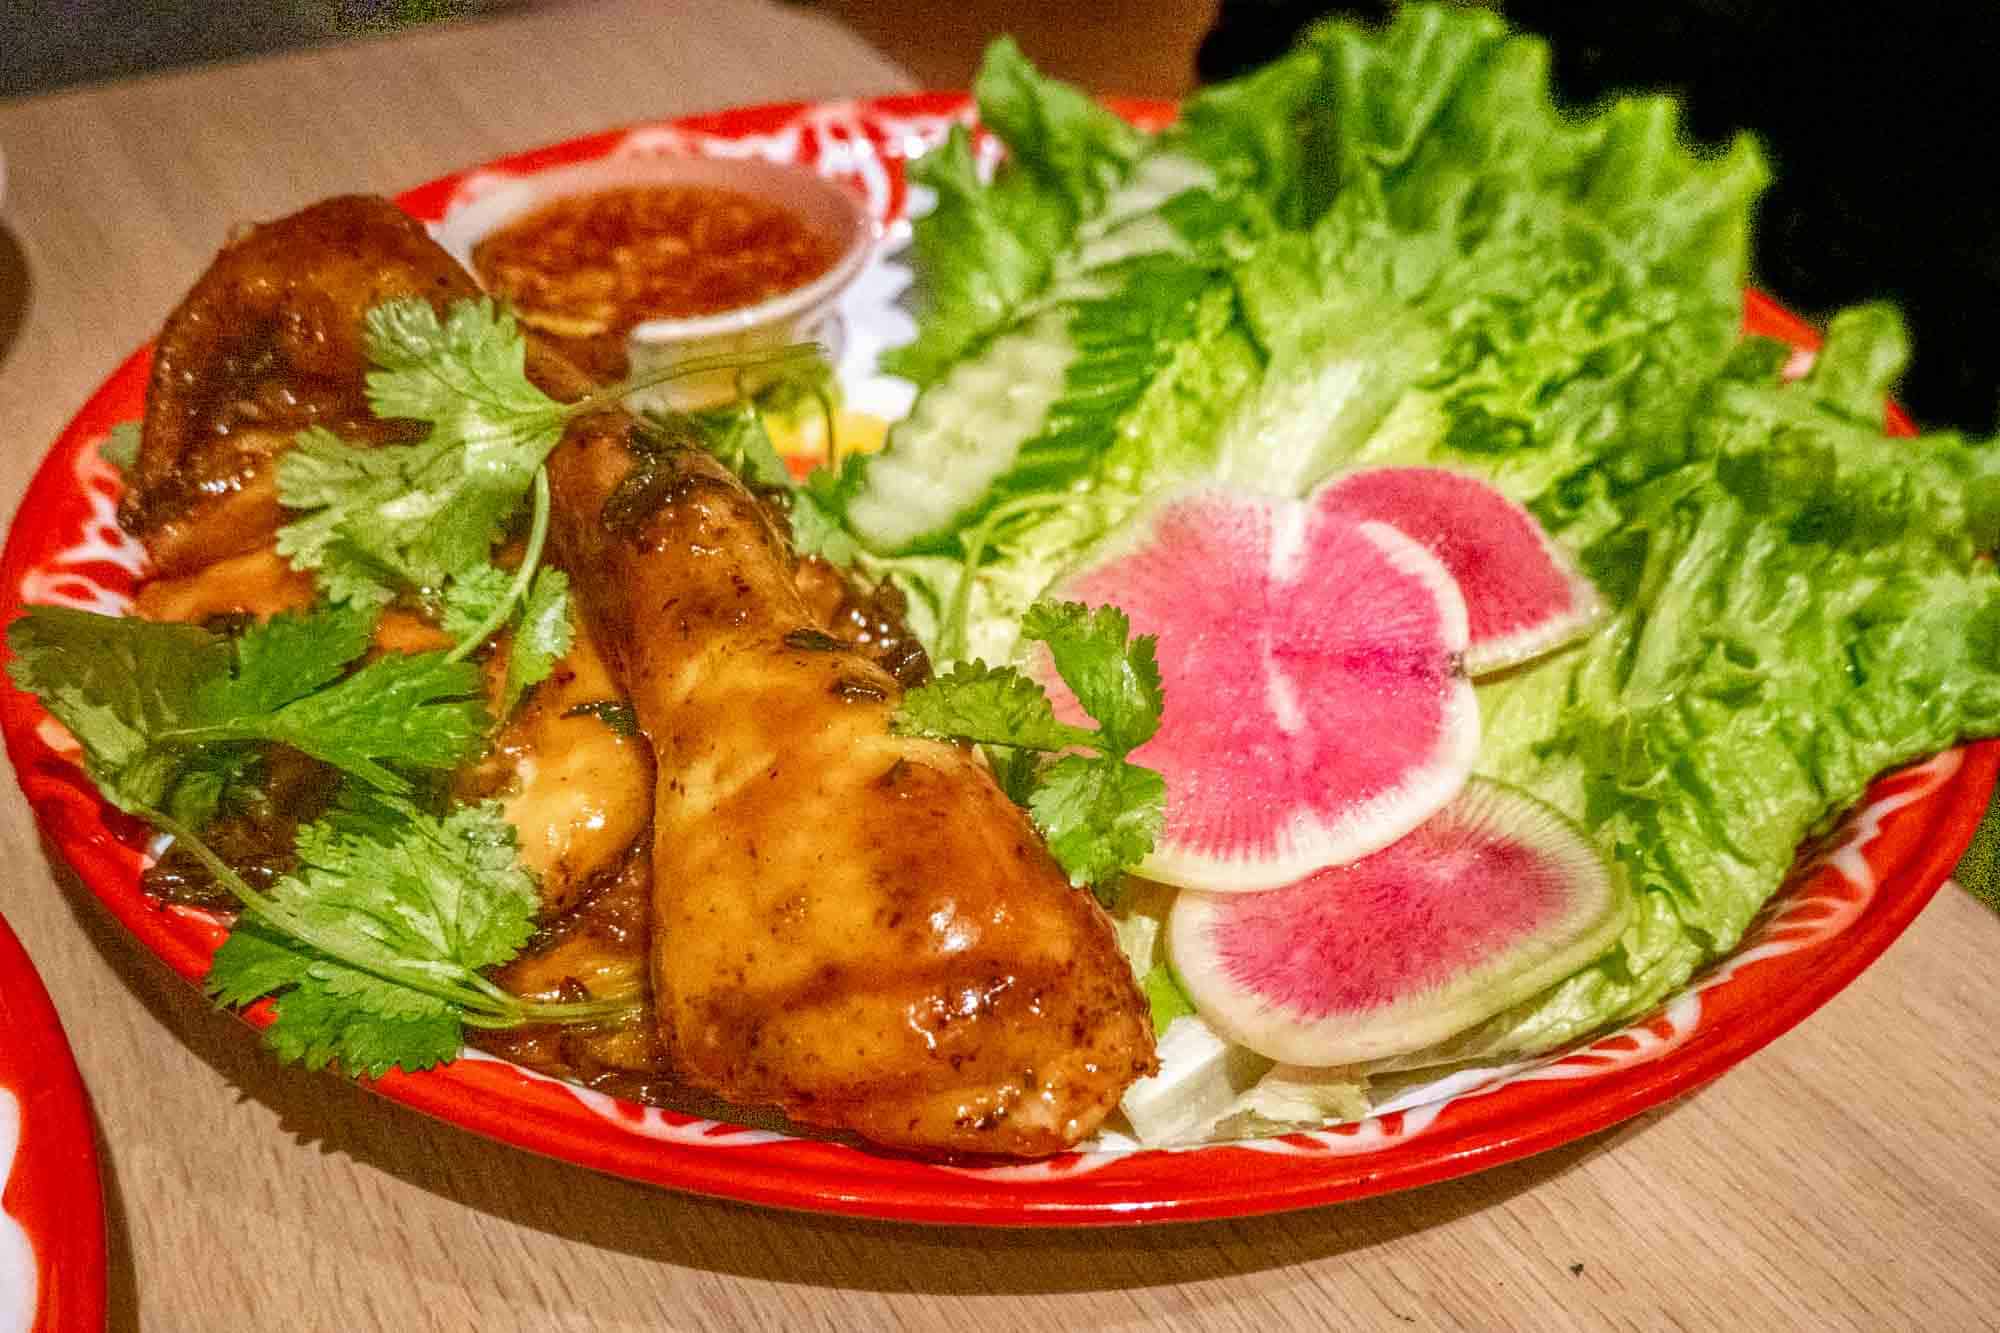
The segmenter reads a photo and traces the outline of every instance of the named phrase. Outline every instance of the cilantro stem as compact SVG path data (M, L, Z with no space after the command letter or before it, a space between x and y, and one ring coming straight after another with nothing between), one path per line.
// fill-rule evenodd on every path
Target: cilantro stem
M342 963L385 981L424 993L464 1010L493 1004L488 997L467 986L437 983L425 972L411 972L383 967L378 962L357 958L317 930L312 923L252 887L191 828L161 812L148 809L140 812L194 855L247 910L265 923Z
M825 445L826 455L824 466L838 473L841 461L837 428L837 415L831 397L822 385L815 382L810 390L820 409L825 433Z
M546 465L537 469L534 479L534 507L527 547L506 594L484 620L446 655L446 662L459 662L474 651L511 618L514 609L525 597L539 567L550 525L551 495Z
M494 1002L518 1017L508 1022L478 1023L468 1016L467 1021L475 1026L510 1027L525 1022L541 1021L563 1023L576 1023L627 1015L638 1011L638 1001L629 990L584 1001L537 1001L516 996L500 988L485 976L473 972L469 979L472 985L488 994Z
M580 1025L627 1018L640 1010L639 1000L625 993L586 1001L542 1001L524 1000L501 991L509 1002L508 1011L504 1016L491 1016L468 1009L461 1013L461 1020L466 1026L488 1030L504 1030L536 1024Z
M467 1019L472 1025L502 1028L542 1022L569 1025L610 1020L632 1016L640 1010L640 1002L632 991L622 990L613 994L582 1001L541 1001L524 999L499 991L508 1001L513 1018L505 1022L482 1023Z
M722 370L754 368L779 364L821 354L822 348L816 343L796 343L772 349L721 353L685 359L629 378L619 383L594 391L564 408L565 418L571 418L613 406L634 393L679 378Z
M311 922L254 888L194 831L171 816L148 807L136 811L190 852L251 914L275 929L347 966L385 981L430 996L454 1007L464 1025L486 1029L509 1029L532 1023L576 1024L602 1021L634 1013L638 1003L629 995L615 995L582 1002L524 1000L510 994L479 973L447 964L412 963L409 968L385 967L378 961L357 957L318 931ZM440 969L459 973L457 981L439 981L434 974Z
M959 580L953 591L939 634L939 656L942 663L963 660L967 649L971 598L977 571L1001 524L1016 515L1081 503L1087 497L1066 493L1051 495L1025 495L1002 503L989 510L965 543L965 555Z

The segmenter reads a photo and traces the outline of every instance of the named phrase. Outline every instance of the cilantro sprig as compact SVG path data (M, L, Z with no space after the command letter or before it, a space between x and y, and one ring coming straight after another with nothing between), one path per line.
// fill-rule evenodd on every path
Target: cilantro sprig
M239 1006L275 994L275 1016L265 1039L282 1057L317 1068L332 1064L375 1078L390 1068L420 1069L455 1058L467 1027L506 1028L532 1022L591 1022L613 1017L630 1008L620 996L580 1003L545 1003L520 999L499 988L479 971L516 955L533 930L537 899L532 878L517 862L514 831L493 801L431 815L396 799L364 795L344 800L328 818L301 829L297 848L300 867L254 901L215 957L204 988L221 1003ZM219 879L229 883L236 874L197 841L192 845Z
M995 773L1009 796L1024 806L1073 884L1089 886L1103 901L1112 901L1124 869L1142 862L1152 849L1164 821L1165 785L1160 773L1129 762L1127 756L1157 732L1165 699L1152 635L1131 636L1129 620L1118 608L1044 601L1031 607L1021 625L1022 638L1043 644L1059 677L1097 728L1093 730L1061 721L1044 687L1015 668L968 662L906 695L893 723L898 733L975 742L995 749Z
M296 567L313 572L324 595L336 602L376 608L405 593L441 598L459 639L451 657L465 658L506 625L530 632L539 616L545 631L518 636L511 655L507 700L517 699L527 683L545 677L561 648L545 626L567 617L565 586L540 569L551 505L544 463L572 419L613 405L634 392L683 376L784 361L814 350L806 347L689 358L563 404L544 393L526 376L526 340L511 312L488 299L454 301L442 317L425 299L403 297L372 308L365 317L364 346L374 368L366 379L370 407L378 417L422 422L430 429L419 443L358 450L324 427L308 428L277 464L279 500L297 516L278 532L278 550ZM497 570L491 553L532 491L532 512L526 551L514 571Z
M82 746L85 769L109 801L167 833L207 868L244 908L210 975L210 990L231 1004L278 992L270 1043L288 1057L374 1075L392 1066L420 1069L456 1055L463 1028L602 1021L630 1009L626 996L571 1004L544 1004L511 997L480 973L518 951L533 921L535 887L515 856L513 831L491 804L431 815L411 803L418 775L446 773L483 750L489 728L477 666L439 653L388 655L354 667L369 645L373 614L357 606L275 617L232 640L197 627L37 606L8 628L9 676L37 696ZM199 832L271 743L287 744L329 764L345 778L335 813L301 832L298 868L266 892L253 887L204 842Z
M380 792L401 796L413 790L410 773L445 771L480 751L489 725L475 665L451 662L441 652L385 656L349 671L369 646L372 616L353 607L281 616L251 627L235 642L195 626L102 616L62 607L35 607L8 629L9 674L19 687L34 692L83 746L87 770L106 797L130 813L163 812L192 825L208 821L228 783L239 779L264 745L280 742L329 764Z

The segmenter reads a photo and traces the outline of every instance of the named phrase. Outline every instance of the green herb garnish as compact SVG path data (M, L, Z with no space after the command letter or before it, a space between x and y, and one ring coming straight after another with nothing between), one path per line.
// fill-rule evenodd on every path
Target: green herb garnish
M128 479L136 466L141 446L141 422L127 421L112 426L98 448L99 457Z
M430 431L420 443L358 449L322 427L308 428L278 463L279 499L299 516L278 531L278 548L297 568L313 570L323 592L335 602L377 607L406 592L441 597L458 641L453 658L468 656L498 630L538 612L545 625L567 617L563 584L544 579L540 565L551 505L544 464L571 420L675 377L799 358L808 348L693 358L596 391L573 403L559 403L532 384L525 371L526 341L510 312L488 300L455 301L442 319L426 300L402 297L371 309L365 318L369 405L378 417L425 422ZM567 638L544 630L517 635L505 697L509 704L551 668L550 646ZM533 506L526 555L514 571L499 571L491 562L492 549L532 490Z
M1092 730L1061 722L1044 688L1015 668L968 662L906 695L893 724L899 733L970 741L995 748L995 775L1010 796L1025 807L1073 884L1086 885L1109 903L1124 870L1150 854L1164 819L1165 783L1159 772L1129 763L1126 757L1158 731L1164 700L1153 635L1131 636L1128 618L1116 608L1042 602L1031 607L1021 625L1022 638L1045 644L1059 677L1098 727Z
M444 773L477 755L489 731L477 666L438 653L388 655L351 670L369 645L373 615L356 606L276 617L232 640L196 627L37 606L8 628L9 676L36 696L82 745L85 769L107 799L172 836L242 903L244 909L209 978L212 994L237 1005L277 990L277 1019L267 1038L284 1057L376 1075L393 1066L419 1070L456 1055L463 1027L601 1021L630 1009L625 997L574 1004L540 1004L509 996L477 971L510 957L525 940L536 902L532 880L515 860L512 832L491 804L433 816L410 804L414 774ZM198 832L270 743L286 744L328 764L348 779L335 812L299 835L300 869L265 892L255 889L204 842Z
M83 746L90 775L109 800L135 815L157 810L194 824L207 821L224 787L266 744L281 743L321 760L379 791L402 796L413 789L408 772L448 770L479 752L488 729L477 667L434 653L384 656L348 673L369 645L372 617L356 608L277 616L232 640L194 626L101 616L66 608L35 607L8 629L9 674L19 687L34 692Z
M479 972L514 957L533 930L537 899L532 877L517 863L514 831L492 801L432 816L393 799L361 797L343 801L327 818L300 830L299 867L248 909L215 957L205 988L220 1002L239 1006L275 994L276 1014L265 1040L283 1058L318 1068L335 1063L351 1073L377 1077L391 1068L420 1069L453 1059L468 1028L507 1028L535 1022L590 1022L618 1016L630 1007L622 997L579 1003L538 1003L507 994ZM225 884L237 878L219 859L209 866Z
M636 710L630 703L619 700L599 700L574 705L563 713L564 718L594 717L618 736L629 738L639 735L640 731Z
M858 553L858 545L811 487L800 486L773 445L764 418L771 396L796 382L796 393L818 395L826 410L826 430L831 450L834 427L830 401L815 386L827 371L824 361L803 361L763 392L720 407L684 412L648 411L644 426L634 437L634 452L640 455L641 465L622 483L614 499L628 523L650 514L657 506L662 479L669 474L658 465L676 444L692 444L713 455L753 490L777 497L789 516L793 547L802 556L819 556L837 564L850 564Z

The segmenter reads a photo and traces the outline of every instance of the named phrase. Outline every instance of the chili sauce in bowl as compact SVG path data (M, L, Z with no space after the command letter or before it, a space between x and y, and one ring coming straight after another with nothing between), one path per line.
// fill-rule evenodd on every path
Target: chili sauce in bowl
M876 230L857 195L808 171L759 161L660 156L619 159L514 177L488 187L433 228L439 242L469 267L488 290L510 302L521 321L558 341L580 366L602 381L700 356L816 340L837 355L840 333L833 309L841 292L864 266ZM674 382L667 397L679 407L734 394L735 372L718 372Z

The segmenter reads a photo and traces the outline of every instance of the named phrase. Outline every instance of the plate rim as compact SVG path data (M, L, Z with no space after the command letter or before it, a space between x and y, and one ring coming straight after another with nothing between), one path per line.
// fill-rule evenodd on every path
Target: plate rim
M0 1025L0 1091L9 1091L20 1104L22 1134L11 1176L0 1162L0 1212L24 1229L33 1250L38 1282L32 1330L101 1328L107 1308L108 1246L102 1175L88 1095L57 1010L28 952L4 916L0 914L0 1016L10 1021ZM77 1189L77 1176L87 1176L90 1188Z
M1877 886L1847 927L1789 957L1813 960L1802 984L1777 988L1756 1006L1757 1022L1719 1032L1698 1027L1674 1049L1592 1078L1479 1090L1446 1103L1455 1113L1447 1132L1397 1139L1385 1153L1283 1151L1294 1135L1242 1145L1062 1156L1101 1159L1083 1167L964 1168L812 1139L780 1139L737 1128L711 1133L594 1093L609 1109L544 1121L519 1114L550 1106L542 1078L489 1058L468 1059L422 1074L393 1073L367 1086L404 1105L512 1146L647 1183L765 1206L899 1221L999 1226L1109 1226L1259 1215L1372 1196L1486 1169L1595 1133L1705 1083L1784 1033L1840 992L1896 939L1941 887L1977 825L2000 770L2000 739L1944 752L1954 766L1919 801L1884 817L1864 854ZM105 823L122 820L35 734L43 712L8 682L0 696L0 724L17 777L41 827L92 894L149 951L194 983L206 972L208 948L189 914L149 903L136 890L136 852ZM885 124L965 120L972 104L964 93L925 92L887 97L767 103L616 127L493 158L405 190L395 200L422 221L436 221L455 191L478 174L553 167L604 156L641 132L738 142L846 119L894 169L888 200L900 215L903 186ZM0 623L25 607L21 580L50 550L56 514L82 497L77 465L143 379L151 345L134 350L99 384L42 457L19 505L0 563ZM1764 293L1745 295L1745 328L1811 348L1817 333ZM1107 98L1107 105L1145 126L1172 120L1173 103ZM1559 1058L1562 1063L1662 1020L1660 1013ZM1906 771L1877 780L1859 810L1908 779ZM1716 988L1769 974L1770 961L1744 966ZM1509 1134L1508 1103L1540 1112ZM1209 1155L1238 1169L1209 1171L1185 1166ZM1909 421L1891 406L1887 423L1893 434L1911 433ZM1301 1164L1296 1171L1269 1172L1273 1158ZM1144 1182L1114 1166L1147 1164ZM969 1169L985 1187L970 1189Z

